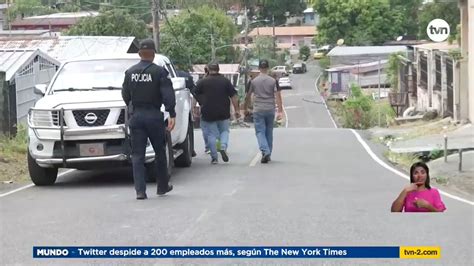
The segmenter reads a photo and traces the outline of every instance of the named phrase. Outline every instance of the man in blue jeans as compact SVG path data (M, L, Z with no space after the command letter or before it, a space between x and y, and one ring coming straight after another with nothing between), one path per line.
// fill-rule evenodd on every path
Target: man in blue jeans
M271 159L271 155L273 148L273 129L275 117L275 100L278 108L277 117L279 121L282 117L283 107L280 89L276 80L272 77L268 75L269 65L268 60L261 60L259 63L260 74L256 78L251 81L249 90L246 96L245 106L244 108L246 113L248 113L247 108L250 102L252 94L255 94L255 98L253 108L253 116L256 135L259 147L262 153L261 163L268 163Z
M220 139L220 153L224 162L229 162L227 151L229 137L230 111L230 106L231 100L234 107L237 119L240 116L237 96L237 92L230 81L225 77L219 73L219 65L216 63L210 63L208 66L209 75L203 79L199 80L196 86L194 94L200 98L201 110L201 127L205 136L205 140L207 139L209 148L211 152L211 164L218 164L218 159L216 143L217 139Z

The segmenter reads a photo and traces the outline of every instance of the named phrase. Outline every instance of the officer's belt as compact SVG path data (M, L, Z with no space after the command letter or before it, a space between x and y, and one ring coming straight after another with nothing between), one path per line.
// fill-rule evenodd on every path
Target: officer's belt
M148 103L133 103L132 101L132 103L134 110L160 110L160 108L154 104Z

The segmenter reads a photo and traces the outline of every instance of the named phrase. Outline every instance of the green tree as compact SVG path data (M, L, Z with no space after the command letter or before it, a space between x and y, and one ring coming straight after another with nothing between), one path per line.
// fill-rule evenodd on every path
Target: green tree
M276 64L276 60L273 56L273 38L268 36L257 36L259 37L255 38L254 47L251 53L252 58L257 58L258 60L263 59L264 59L268 60L271 66L272 66Z
M434 2L428 3L423 6L420 12L419 17L419 37L423 39L427 39L426 29L430 21L437 18L444 19L450 26L450 36L456 37L457 31L457 25L460 24L460 13L459 9L457 5L457 1L451 2L436 0Z
M418 17L419 11L422 5L423 0L391 0L389 1L391 9L398 13L402 16L402 26L404 31L403 33L410 36L416 36L418 33Z
M177 16L169 19L169 23L165 23L161 29L161 52L171 57L179 65L186 67L190 67L191 62L199 64L208 63L211 59L212 50L211 46L212 44L211 40L214 39L214 46L216 49L216 58L221 63L228 63L233 61L234 57L234 50L231 45L236 32L235 26L230 18L226 16L223 11L207 6L203 6L196 9L190 9L189 12L182 12Z
M306 46L302 46L299 51L300 55L300 58L305 60L309 58L310 56L310 49L309 47L305 45Z
M269 19L271 20L273 15L275 18L275 23L277 26L286 22L285 12L289 12L290 15L301 15L306 8L306 4L302 1L288 0L267 0L265 1L260 1L257 4L261 5L261 9L259 13L259 17Z
M314 6L320 16L320 23L318 30L317 42L320 44L333 44L342 37L347 45L370 45L381 44L388 40L392 40L403 33L403 15L392 9L387 0L316 0Z
M134 17L142 20L149 24L152 20L151 9L151 0L112 0L109 5L104 5L100 8L108 10L113 9L120 9L125 11Z
M79 23L74 26L65 33L68 35L84 35L107 36L133 36L139 39L145 38L149 35L144 22L135 18L122 10L111 10L100 14L99 16L93 17L88 17L81 19Z
M41 0L16 0L13 5L9 11L9 18L12 22L15 18L20 17L25 17L37 15L41 15L48 14L54 12L54 10L49 8L50 7L42 5Z

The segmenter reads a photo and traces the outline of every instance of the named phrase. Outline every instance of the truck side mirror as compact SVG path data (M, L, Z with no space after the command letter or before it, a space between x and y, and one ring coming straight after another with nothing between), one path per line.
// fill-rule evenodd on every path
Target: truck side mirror
M46 92L47 86L47 84L36 84L34 88L34 93L41 96L44 96Z
M186 81L184 77L175 77L177 78L172 78L173 89L176 91L182 90L186 89Z

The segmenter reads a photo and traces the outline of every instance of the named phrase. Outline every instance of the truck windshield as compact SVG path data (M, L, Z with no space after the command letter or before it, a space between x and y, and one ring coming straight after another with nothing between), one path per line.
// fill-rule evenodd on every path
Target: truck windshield
M127 69L139 61L135 59L117 59L113 60L98 60L84 61L70 62L64 65L64 66L60 71L52 87L52 91L69 91L90 89L97 88L121 88L124 78L124 74Z

